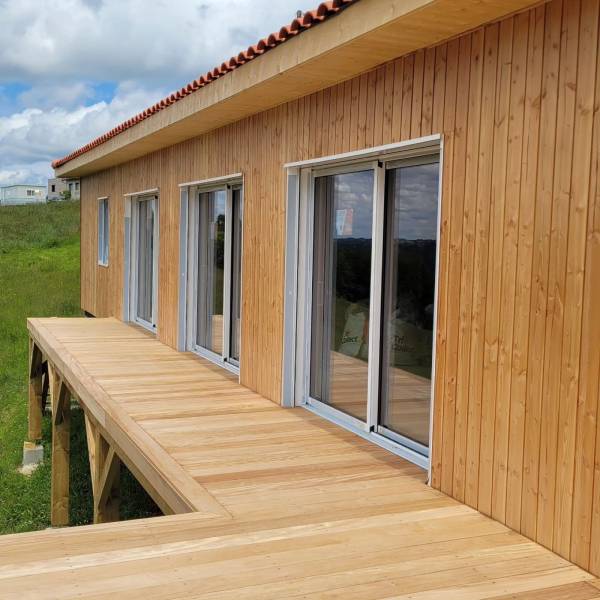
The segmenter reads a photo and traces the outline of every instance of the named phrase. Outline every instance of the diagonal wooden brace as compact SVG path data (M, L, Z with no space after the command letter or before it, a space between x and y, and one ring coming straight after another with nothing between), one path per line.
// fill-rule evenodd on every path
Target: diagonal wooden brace
M94 522L99 523L115 521L119 521L120 495L120 460L114 449L101 434L93 420L86 412L85 416L92 485L94 500Z

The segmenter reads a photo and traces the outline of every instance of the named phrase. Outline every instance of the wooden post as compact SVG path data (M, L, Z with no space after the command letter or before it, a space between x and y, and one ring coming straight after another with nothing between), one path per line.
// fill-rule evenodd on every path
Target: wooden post
M94 523L110 522L119 520L120 499L120 460L114 450L100 433L96 426L86 413L85 417L92 484L94 499Z
M31 338L29 340L29 393L28 416L28 437L29 441L34 443L41 439L42 435L42 413L43 391L43 383L42 354L40 350Z
M70 414L71 394L61 377L51 367L52 373L51 381L52 385L51 395L52 407L52 465L51 488L51 525L55 527L69 525L69 494L70 490L69 479L70 439Z

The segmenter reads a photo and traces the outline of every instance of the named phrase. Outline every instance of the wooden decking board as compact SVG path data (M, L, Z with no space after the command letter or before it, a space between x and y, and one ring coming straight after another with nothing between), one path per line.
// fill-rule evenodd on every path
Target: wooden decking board
M502 525L426 485L426 472L301 408L283 409L236 383L232 377L195 356L178 354L138 329L111 319L42 319L29 322L33 336L50 358L56 356L70 377L77 374L95 390L101 390L93 410L107 409L106 425L115 437L132 435L138 445L148 441L131 460L144 460L154 467L153 477L165 479L163 489L175 489L184 475L188 492L193 487L220 508L134 521L3 536L0 546L0 595L1 599L48 598L214 598L258 599L305 598L348 598L477 599L491 598L599 600L600 590L592 585L592 576ZM154 363L159 382L156 388L147 382ZM145 352L143 369L137 370L138 353ZM171 402L170 391L176 388L176 398Z

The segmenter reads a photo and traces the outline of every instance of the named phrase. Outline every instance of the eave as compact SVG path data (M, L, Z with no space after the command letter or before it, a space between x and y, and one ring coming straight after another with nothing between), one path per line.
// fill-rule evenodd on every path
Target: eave
M55 169L56 177L80 177L120 164L202 134L348 79L385 62L419 49L431 46L484 24L539 4L541 0L390 0L384 3L379 0L361 0L339 15L329 19L278 46L256 59L234 70L103 143Z

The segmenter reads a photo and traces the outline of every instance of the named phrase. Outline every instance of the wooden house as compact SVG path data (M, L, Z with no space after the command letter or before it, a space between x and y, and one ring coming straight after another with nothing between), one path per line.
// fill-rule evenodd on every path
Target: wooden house
M54 165L57 176L81 180L81 307L92 320L31 319L30 438L39 438L40 406L50 385L54 412L53 519L63 525L68 519L68 399L75 396L86 412L97 521L118 519L118 462L125 463L166 513L189 513L143 526L174 541L235 531L256 531L256 544L266 543L267 516L292 539L298 526L334 527L344 513L368 564L379 565L358 518L378 519L377 553L392 573L390 536L420 536L406 523L422 512L453 511L455 538L503 568L448 575L449 563L439 564L450 587L467 581L452 597L481 598L543 590L538 597L597 598L600 590L588 572L600 577L600 182L599 0L335 0L325 3ZM452 527L445 516L421 526L428 554L460 552L435 527ZM296 593L308 593L308 574L317 567L304 558L302 577L278 553L271 563L290 570ZM431 577L404 589L420 598L436 598ZM385 597L384 575L351 597ZM290 597L292 588L269 588L263 579L254 597ZM480 552L476 537L497 535L513 540ZM382 517L410 500L405 527ZM263 576L249 569L239 589ZM321 573L319 592L335 585ZM128 536L133 524L113 524ZM365 585L351 578L343 585Z

